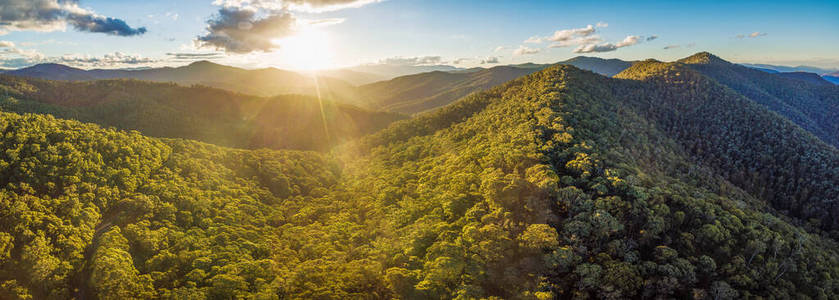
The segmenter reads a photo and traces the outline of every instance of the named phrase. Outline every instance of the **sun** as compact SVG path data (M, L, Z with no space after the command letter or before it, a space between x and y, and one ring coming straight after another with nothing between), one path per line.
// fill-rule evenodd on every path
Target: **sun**
M328 69L333 66L333 51L328 34L322 31L315 29L310 29L299 32L293 36L284 38L277 41L281 48L276 53L278 57L277 63L288 66L293 69L310 71Z

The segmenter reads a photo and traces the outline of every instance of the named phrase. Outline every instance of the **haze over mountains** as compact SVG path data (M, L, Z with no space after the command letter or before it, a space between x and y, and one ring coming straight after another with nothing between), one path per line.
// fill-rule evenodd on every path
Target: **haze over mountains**
M309 96L287 95L268 97L253 96L202 86L184 87L173 84L119 79L77 82L44 80L6 75L0 75L0 109L21 113L48 113L61 118L68 118L126 130L137 130L149 136L193 139L223 146L250 149L264 148L308 150L326 150L339 143L382 129L390 123L406 117L394 113L374 112L350 105Z
M205 61L199 61L183 67L136 70L84 70L57 64L44 64L6 72L10 75L45 79L82 81L108 79L134 79L161 82L172 82L187 86L197 84L260 96L273 96L283 94L297 94L323 97L368 108L404 113L415 113L447 104L472 92L480 91L550 66L546 64L526 64L488 68L460 69L448 66L406 66L366 65L342 70L324 71L317 74L299 73L271 68L254 70L249 70L220 65ZM615 75L632 63L613 59L608 60L590 57L577 57L557 64L568 64L610 76ZM395 74L409 76L385 80L370 84L374 79L388 79Z
M709 53L699 53L675 62L641 61L624 68L599 69L609 77L566 64L507 66L458 72L429 72L368 85L369 100L382 109L426 111L410 117L371 111L308 96L257 97L211 88L129 80L68 82L1 75L0 156L0 255L0 299L132 298L396 298L405 299L486 298L521 299L610 298L786 299L839 297L839 169L838 135L839 88L803 75L772 74L727 62ZM335 131L349 127L364 129L337 135ZM331 136L342 136L342 143L330 143Z

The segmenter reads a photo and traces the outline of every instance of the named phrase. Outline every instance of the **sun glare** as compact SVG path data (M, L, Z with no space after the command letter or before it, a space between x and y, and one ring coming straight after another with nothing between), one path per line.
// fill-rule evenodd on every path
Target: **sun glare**
M311 29L299 33L293 36L282 39L278 41L281 47L277 53L278 59L277 63L299 70L318 70L327 69L333 66L333 52L329 40L329 36L324 32L315 29Z

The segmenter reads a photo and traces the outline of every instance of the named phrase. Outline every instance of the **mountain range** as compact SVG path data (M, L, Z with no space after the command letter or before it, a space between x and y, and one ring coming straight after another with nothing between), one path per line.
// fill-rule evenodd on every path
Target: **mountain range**
M675 62L639 61L609 77L566 64L530 68L502 67L487 74L524 73L515 79L467 95L441 107L347 138L344 143L311 151L228 148L211 144L252 131L222 131L254 125L251 119L289 123L330 121L319 114L348 108L320 109L319 99L303 96L264 98L208 88L125 80L69 82L2 76L3 110L0 114L0 212L0 299L165 298L204 299L258 298L537 299L599 298L612 299L659 298L729 299L748 298L839 298L839 218L839 151L836 146L837 87L794 76L771 74L730 63L704 51ZM269 130L274 139L294 138L299 134L318 136L322 126ZM433 78L479 74L496 68L457 73L431 72ZM365 118L403 117L391 114L364 112ZM296 120L299 105L313 112ZM338 120L324 128L348 126ZM416 84L406 83L393 90L410 89Z
M742 64L742 65L770 73L811 73L819 75L825 80L834 84L839 84L839 70L833 69L826 69L808 66L800 66L794 67L763 64Z
M185 66L174 68L170 67L135 70L104 70L100 69L84 70L57 64L41 64L26 68L4 72L8 75L54 80L62 80L83 81L109 79L133 79L160 82L173 82L184 86L199 85L229 90L246 94L268 97L285 94L296 94L312 96L320 95L327 98L335 98L335 96L350 93L356 87L345 81L329 77L317 76L272 68L250 70L221 65L205 61L198 61ZM363 73L332 73L339 75L365 76Z
M527 64L489 68L460 69L446 66L412 66L366 65L354 68L313 73L299 73L272 68L252 70L236 68L203 61L199 61L183 67L134 70L84 70L57 64L43 64L4 73L10 75L55 80L83 81L109 79L134 79L159 82L172 82L184 85L201 85L229 90L246 94L269 97L284 94L297 94L322 97L370 109L385 110L403 113L415 113L447 104L470 93L483 90L526 74L546 68L551 65ZM559 64L569 64L611 76L628 67L631 63L614 59L610 60L587 57L577 57ZM415 74L391 79L394 74ZM363 84L377 79L389 79L370 84Z
M76 82L70 81L53 81L5 75L0 75L0 109L20 113L48 113L58 117L96 123L125 130L138 130L149 136L193 139L223 146L250 149L264 148L310 150L325 150L344 141L371 133L405 117L394 113L375 112L345 104L309 96L291 95L268 97L252 96L204 86L185 87L173 84L121 79Z

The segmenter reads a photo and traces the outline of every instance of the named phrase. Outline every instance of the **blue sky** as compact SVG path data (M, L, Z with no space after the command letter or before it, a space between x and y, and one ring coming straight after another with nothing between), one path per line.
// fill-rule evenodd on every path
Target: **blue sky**
M469 67L497 59L499 64L530 62L545 63L558 61L581 55L632 60L651 58L673 60L701 51L709 51L731 61L839 68L839 1L692 1L688 4L675 1L592 1L586 2L530 1L346 0L188 0L172 1L80 0L78 7L96 16L120 19L134 29L146 27L145 34L122 36L66 26L62 29L40 27L6 29L0 41L11 42L15 50L0 54L0 58L7 67L46 61L64 62L85 67L139 67L147 65L178 65L190 62L167 54L206 54L217 62L247 67L275 66L283 68L334 67L385 61L389 58L400 57L399 63L443 63ZM231 10L253 12L252 23L274 16L290 17L298 25L289 31L273 30L284 24L278 19L264 24L273 26L256 39L276 34L276 46L256 44L248 32L239 32L241 39L234 50L229 39L221 40L207 30L208 22L216 21L223 3ZM572 35L565 47L549 48L558 42L524 43L530 37L545 39L562 30L585 29L590 24L595 31ZM605 52L574 53L586 43ZM308 9L291 6L287 3L313 3ZM4 2L32 1L45 3L57 0L0 0ZM196 38L205 37L204 47L197 47ZM343 3L347 6L328 6L322 3ZM327 20L328 25L307 25Z

